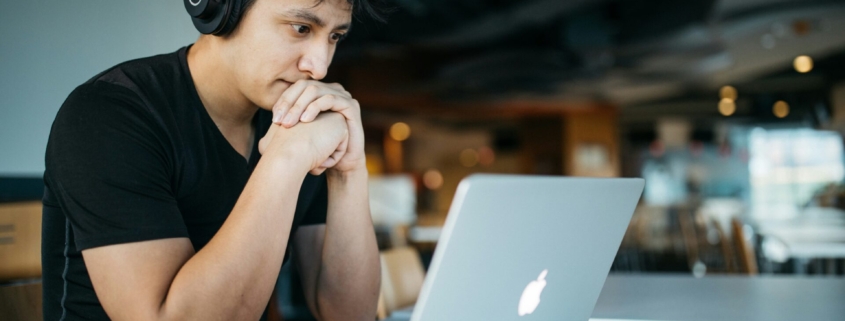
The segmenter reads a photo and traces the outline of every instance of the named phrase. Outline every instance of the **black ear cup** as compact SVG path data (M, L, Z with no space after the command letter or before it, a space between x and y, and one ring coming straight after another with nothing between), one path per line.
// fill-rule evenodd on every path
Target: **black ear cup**
M183 0L186 9L191 16L194 25L198 31L204 34L211 34L220 36L224 35L232 31L240 18L241 8L241 0Z
M227 20L219 32L214 34L219 36L227 35L233 31L239 22L241 18L243 7L242 0L230 0L230 12L227 17Z

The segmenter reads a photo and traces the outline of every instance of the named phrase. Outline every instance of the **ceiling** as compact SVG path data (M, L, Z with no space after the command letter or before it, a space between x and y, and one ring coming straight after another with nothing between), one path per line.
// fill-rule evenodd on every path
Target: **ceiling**
M616 0L396 0L388 4L392 10L385 25L364 17L357 18L349 37L340 45L333 68L338 78L351 77L348 73L371 73L366 79L386 77L392 81L372 86L371 90L434 97L439 101L486 101L517 97L547 100L562 104L590 101L610 104L624 108L642 106L642 110L677 100L693 103L709 102L711 111L719 87L730 83L738 88L741 96L745 93L767 94L787 92L816 92L845 77L845 68L817 69L808 74L799 74L791 69L792 60L799 55L811 55L819 66L842 66L845 50L845 1L815 0Z

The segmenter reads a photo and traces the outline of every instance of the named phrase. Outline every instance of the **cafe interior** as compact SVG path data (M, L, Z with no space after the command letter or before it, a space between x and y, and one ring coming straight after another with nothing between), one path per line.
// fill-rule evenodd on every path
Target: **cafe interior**
M381 291L378 308L378 320L407 320L422 288L460 182L472 174L504 174L610 178L640 177L646 185L617 251L592 316L595 320L845 320L845 177L845 1L815 0L448 0L394 0L381 3L386 23L367 16L356 18L349 36L340 43L326 81L339 82L360 102L365 130L370 206L381 262ZM40 176L8 175L0 168L0 315L0 320L40 320ZM283 267L270 308L270 320L314 320L305 304L297 274L287 265ZM591 246L586 239L583 244L550 244L547 252L562 246Z

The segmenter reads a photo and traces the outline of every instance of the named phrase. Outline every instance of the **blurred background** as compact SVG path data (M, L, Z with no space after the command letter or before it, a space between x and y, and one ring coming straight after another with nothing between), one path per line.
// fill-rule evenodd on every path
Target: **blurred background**
M344 84L364 107L373 209L382 249L410 247L418 251L426 268L459 180L473 173L495 173L646 178L645 190L610 273L673 273L697 276L776 274L841 277L845 268L845 203L842 135L845 131L845 1L732 0L654 1L552 0L514 1L465 0L439 1L398 0L386 26L363 20L340 46L330 77Z
M845 1L817 0L521 0L393 0L383 4L392 10L384 24L365 17L355 18L350 36L340 44L327 80L342 83L363 106L372 211L382 255L383 289L381 316L414 303L459 181L472 173L491 173L646 178L645 190L610 273L673 273L696 276L769 274L838 277L845 275L845 165L843 147L845 128ZM100 71L127 59L174 51L198 37L179 1L135 3L90 1L95 9L81 9L79 5L18 2L0 14L0 93L0 200L8 201L40 200L44 147L52 118L71 89ZM279 282L279 306L286 319L308 318L291 273L286 268ZM13 244L11 231L0 230L0 255ZM134 12L128 16L108 16L106 12ZM36 274L17 273L19 277L37 278ZM55 25L66 25L59 34Z

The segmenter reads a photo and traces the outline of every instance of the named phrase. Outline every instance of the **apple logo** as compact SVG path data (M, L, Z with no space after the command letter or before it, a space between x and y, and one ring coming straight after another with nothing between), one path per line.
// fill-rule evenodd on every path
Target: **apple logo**
M518 311L519 316L522 316L533 313L540 303L540 297L543 290L547 284L545 278L549 270L544 269L540 274L536 280L532 281L527 285L522 294L519 302Z

